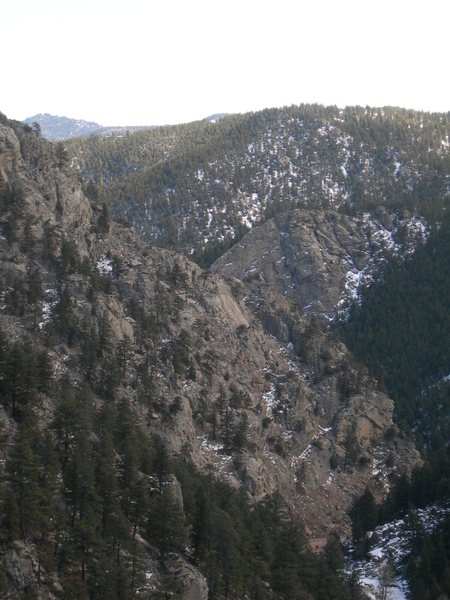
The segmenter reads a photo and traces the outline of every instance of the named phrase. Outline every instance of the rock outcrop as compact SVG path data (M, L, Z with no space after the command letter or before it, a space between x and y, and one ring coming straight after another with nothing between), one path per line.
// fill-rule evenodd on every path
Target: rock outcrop
M423 222L413 217L399 218L380 208L376 218L367 214L360 218L352 217L329 210L296 210L281 214L261 225L252 229L242 240L223 255L210 268L223 276L232 276L265 289L275 291L296 301L305 316L315 315L330 318L350 300L356 297L359 286L370 281L375 271L380 268L389 253L410 251L424 235L426 228Z

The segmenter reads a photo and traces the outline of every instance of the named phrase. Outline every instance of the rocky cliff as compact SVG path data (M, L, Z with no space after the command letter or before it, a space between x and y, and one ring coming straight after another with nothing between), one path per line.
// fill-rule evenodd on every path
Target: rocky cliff
M235 277L264 289L270 289L297 302L305 316L313 315L331 318L339 311L343 311L348 304L357 297L359 287L370 282L375 272L379 271L388 256L392 254L403 255L412 251L427 234L427 226L425 220L403 213L394 214L381 207L375 215L350 216L330 210L296 210L278 215L261 226L253 228L243 239L224 254L212 265L211 270L225 276Z

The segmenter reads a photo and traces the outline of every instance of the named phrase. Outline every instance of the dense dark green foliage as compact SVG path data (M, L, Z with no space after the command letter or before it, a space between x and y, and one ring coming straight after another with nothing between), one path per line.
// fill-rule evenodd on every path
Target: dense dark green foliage
M0 330L0 394L1 402L14 418L21 422L24 411L33 405L40 393L45 393L49 391L52 377L50 361L45 350L34 350L29 341L19 341L9 344L4 332Z
M397 478L384 503L378 509L378 522L386 522L396 517L405 515L410 508L422 508L434 502L445 503L450 496L450 450L441 448L433 453L423 466L415 469L409 478L404 475Z
M176 476L182 484L186 516L191 530L191 541L195 558L207 578L212 599L220 596L233 597L231 592L237 592L239 598L246 594L249 598L262 600L272 598L291 600L313 598L324 599L351 598L349 586L338 572L343 566L343 556L339 541L331 537L322 556L314 555L306 543L301 528L292 522L286 507L280 497L276 495L254 505L250 505L245 493L234 490L227 485L211 477L200 476L188 464L180 463L176 466Z
M55 384L54 392L56 404L54 416L48 434L41 433L33 413L29 408L22 417L20 426L6 463L1 498L2 514L0 534L3 542L10 543L19 538L35 544L40 561L47 572L56 571L63 584L65 598L134 598L144 582L142 570L142 545L136 542L137 530L148 530L151 522L165 531L163 535L148 537L155 545L155 558L180 547L180 541L185 541L181 519L185 518L182 509L172 498L170 488L170 461L165 459L166 468L161 469L161 444L144 436L137 427L128 404L124 401L114 405L106 405L100 410L87 409L85 390L74 387L66 377ZM116 573L115 579L103 576L109 571Z
M441 523L437 531L429 535L414 517L414 509L424 507L434 502L442 504L448 503L450 495L449 402L449 382L445 378L449 374L450 336L449 300L450 294L450 234L449 219L445 215L442 224L415 253L403 262L395 260L383 271L376 282L362 292L361 305L353 306L348 320L342 326L344 338L359 360L363 361L384 384L394 399L397 418L404 429L411 429L424 452L425 462L423 466L414 470L409 479L405 474L396 479L383 505L376 507L369 491L354 502L350 515L352 519L354 540L360 557L369 549L365 531L373 529L377 523L383 523L399 517L407 517L414 529L413 544L406 571L413 600L437 599L450 592L450 543L448 522Z
M414 533L411 553L408 560L406 573L413 600L439 600L449 596L450 592L450 521L448 517L433 533L429 534L420 523L416 523Z
M357 554L361 556L367 550L365 538L365 533L374 529L375 525L377 524L378 510L373 495L367 488L362 495L353 503L349 513L352 523L352 535L354 543L357 545Z
M413 430L420 446L438 443L437 437L443 442L449 439L449 381L444 379L450 372L450 218L444 214L444 219L440 227L430 235L429 239L405 260L393 259L380 274L377 281L362 291L360 304L353 304L347 321L341 323L341 330L344 340L360 362L364 363L385 387L395 402L395 413L397 420L404 428Z

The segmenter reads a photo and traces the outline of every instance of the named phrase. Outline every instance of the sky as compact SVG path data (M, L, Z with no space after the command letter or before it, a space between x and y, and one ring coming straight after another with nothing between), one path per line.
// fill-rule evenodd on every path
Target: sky
M226 0L0 0L2 70L0 96L0 111L10 118L21 120L39 113L46 113L97 122L102 125L159 125L193 121L217 113L238 113L301 103L317 103L327 105L398 106L420 110L446 112L450 110L449 45L450 2L444 0Z

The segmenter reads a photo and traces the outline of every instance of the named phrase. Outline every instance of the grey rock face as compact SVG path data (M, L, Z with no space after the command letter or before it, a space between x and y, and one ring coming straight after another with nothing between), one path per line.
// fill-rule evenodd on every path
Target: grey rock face
M38 554L35 547L20 541L17 541L5 551L0 554L0 559L6 570L8 587L11 593L2 597L9 598L24 597L32 594L36 600L55 600L60 596L62 589L56 577L48 575L42 565L39 565ZM40 585L36 585L39 577Z
M210 269L222 275L235 277L264 289L270 289L297 302L305 316L314 315L329 318L355 296L360 285L369 281L375 270L379 268L389 253L407 251L423 236L424 226L414 218L394 222L393 216L380 209L377 219L366 215L356 218L332 211L295 210L278 216L262 225L253 229L237 244L215 262ZM396 242L397 227L401 224L409 225L407 239L401 245Z
M182 600L208 600L208 586L206 581L202 574L193 566L180 557L171 562L169 568L169 572L173 574L177 581L181 583L183 591Z
M31 222L32 233L37 237L41 237L45 227L53 228L55 236L64 234L74 240L80 253L86 255L89 244L91 220L95 217L95 210L83 193L75 172L66 164L61 164L52 147L42 139L33 135L24 136L19 128L15 131L11 128L0 124L0 176L3 181L11 186L20 184L25 196L25 210Z

